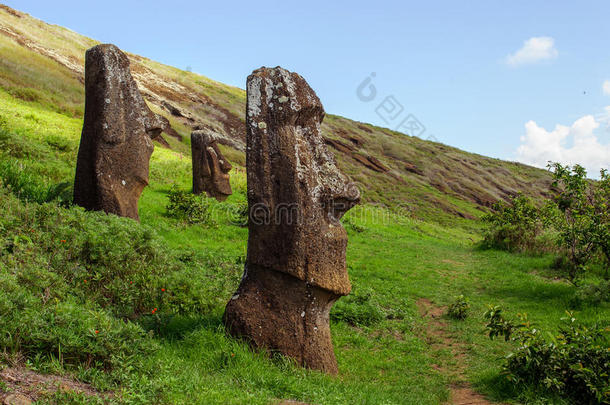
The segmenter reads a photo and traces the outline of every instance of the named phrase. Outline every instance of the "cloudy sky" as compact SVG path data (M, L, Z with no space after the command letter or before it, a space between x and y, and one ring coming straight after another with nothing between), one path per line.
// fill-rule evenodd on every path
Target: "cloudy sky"
M257 67L282 65L303 75L317 91L328 112L438 140L469 151L544 167L549 160L585 165L591 175L610 165L610 1L469 1L297 1L226 1L222 2L106 0L102 2L19 0L2 1L47 21L67 27L101 41L115 43L121 48L243 88L248 74Z

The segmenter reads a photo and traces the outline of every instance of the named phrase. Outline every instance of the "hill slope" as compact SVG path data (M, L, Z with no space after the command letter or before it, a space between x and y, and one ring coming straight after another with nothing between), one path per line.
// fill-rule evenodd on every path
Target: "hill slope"
M399 205L420 218L448 219L453 216L472 218L479 216L480 210L498 200L520 192L536 197L542 194L550 182L548 174L543 170L468 153L455 148L329 114L324 121L323 131L336 156L340 169L361 185L364 200L392 207ZM47 108L77 118L82 117L84 98L84 51L98 42L61 27L47 24L21 12L2 6L0 10L0 86L15 97L41 104ZM245 91L213 81L205 77L161 64L140 56L130 54L132 72L145 98L155 111L168 117L186 143L192 129L208 127L223 135L228 149L228 158L238 165L244 165L245 123Z

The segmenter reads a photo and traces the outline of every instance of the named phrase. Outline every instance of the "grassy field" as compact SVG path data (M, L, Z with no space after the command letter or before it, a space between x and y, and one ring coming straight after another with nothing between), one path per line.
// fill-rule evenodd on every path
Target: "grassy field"
M541 329L555 331L566 310L573 309L575 287L553 277L550 256L533 257L477 248L481 223L456 217L440 223L431 217L414 217L406 212L367 203L349 212L344 221L349 234L347 260L354 293L335 304L331 324L340 373L336 378L295 367L288 359L254 352L244 343L226 336L221 321L224 305L240 283L248 230L232 223L231 209L247 200L244 168L236 167L231 176L234 193L225 203L210 202L214 223L188 226L168 216L165 209L172 186L189 191L191 168L189 146L172 140L172 151L157 146L151 161L151 180L140 201L141 223L64 206L49 191L72 181L82 121L67 112L55 111L39 101L25 101L0 89L0 203L4 217L0 221L0 237L4 244L0 258L0 318L2 363L6 366L24 365L39 372L67 375L90 384L101 392L97 397L63 392L42 396L41 403L74 403L267 404L289 399L318 404L437 404L449 400L453 387L468 384L491 400L513 403L563 403L559 400L512 387L500 373L501 360L511 344L485 337L482 315L488 303L499 304L512 313L526 312ZM438 309L450 304L460 293L470 298L472 315L463 322L442 317L447 335L431 334L431 320L421 313L422 301ZM610 319L609 304L577 307L577 317L587 323ZM461 355L456 357L452 345L460 346Z

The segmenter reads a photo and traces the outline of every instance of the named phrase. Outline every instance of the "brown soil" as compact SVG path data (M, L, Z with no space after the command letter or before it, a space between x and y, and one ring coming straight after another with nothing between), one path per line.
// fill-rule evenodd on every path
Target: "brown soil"
M0 392L0 403L3 403L6 398L11 395L22 397L35 401L44 395L59 391L81 393L90 396L111 396L111 393L103 394L100 393L87 384L82 383L68 377L40 374L21 366L4 368L0 373L0 379L8 388L7 392Z
M418 300L416 304L421 316L428 320L426 331L427 341L431 348L436 351L447 350L451 352L455 362L454 364L443 364L435 365L435 369L457 381L450 388L451 393L448 404L457 405L482 405L493 404L480 394L476 393L470 386L466 380L465 374L466 366L465 362L466 358L466 350L463 344L452 337L448 330L446 322L442 318L447 308L434 305L430 300L423 298Z

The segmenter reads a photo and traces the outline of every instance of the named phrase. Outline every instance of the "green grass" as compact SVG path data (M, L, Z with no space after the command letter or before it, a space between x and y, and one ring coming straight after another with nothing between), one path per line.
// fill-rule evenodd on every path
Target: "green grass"
M0 223L0 333L2 362L25 358L28 366L43 373L65 373L114 394L112 403L269 404L286 398L317 404L438 404L448 399L451 384L462 378L490 398L507 403L547 403L559 400L508 385L499 368L511 344L486 338L482 316L487 304L499 304L511 313L524 312L543 329L555 332L565 311L573 308L576 287L554 279L550 256L531 256L479 249L481 223L458 216L480 217L483 211L463 193L495 194L527 185L534 196L540 193L548 177L543 171L479 156L332 115L327 116L323 132L334 139L341 129L365 139L364 153L379 157L402 182L384 173L374 173L338 154L339 166L362 186L365 203L349 212L344 221L350 237L346 259L354 293L338 301L330 317L340 375L334 378L299 368L287 359L254 352L242 342L226 336L221 321L224 305L238 286L245 258L248 231L230 221L232 209L247 201L244 154L222 146L223 152L235 166L230 176L234 194L224 203L211 202L215 225L186 225L166 215L167 194L174 186L186 191L191 188L190 129L170 116L173 126L187 139L183 142L167 138L173 150L156 147L151 159L150 182L139 201L141 223L64 206L60 185L72 182L82 122L83 89L77 77L58 64L0 37L0 107L0 204L3 213ZM464 376L451 372L457 360L449 349L434 350L428 343L427 321L418 313L417 301L425 297L439 307L449 305L460 293L467 297L471 306L467 320L444 319L452 338L466 349ZM237 115L243 114L244 91L141 58L138 63L208 97ZM28 34L81 61L83 50L95 43L70 31L27 20ZM610 319L610 305L579 305L576 316L590 324ZM84 403L96 399L61 393L47 396L41 403ZM413 163L427 172L423 177L403 172L403 163ZM133 290L133 280L140 280L138 291ZM446 365L447 371L439 371L437 364ZM0 9L0 18L12 21Z

